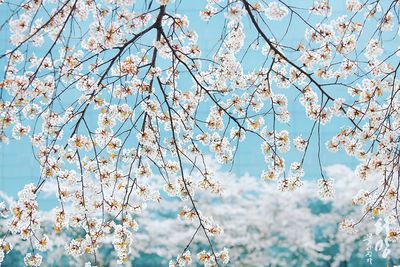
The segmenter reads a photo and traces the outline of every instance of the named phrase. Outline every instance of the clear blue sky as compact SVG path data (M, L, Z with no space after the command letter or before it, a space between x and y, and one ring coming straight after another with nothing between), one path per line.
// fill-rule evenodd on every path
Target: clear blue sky
M37 182L39 170L38 165L33 157L32 150L27 138L20 141L11 141L9 145L0 144L0 190L13 194L19 191L23 185L29 182ZM198 32L199 36L199 43L204 55L213 47L219 36L221 20L214 20L206 26L200 20L198 15L201 8L205 5L206 1L182 1L180 12L187 15L189 17L192 29ZM264 168L265 164L260 149L260 144L259 140L249 137L240 147L232 171L239 175L247 173L258 176ZM295 100L296 94L292 87L281 92L288 95L289 101L289 110L291 114L291 121L288 127L293 138L300 134L307 136L312 124L305 116L304 108ZM343 151L335 154L326 153L325 146L325 142L336 133L338 129L341 125L340 121L335 120L326 127L322 127L322 161L324 165L330 165L340 163L346 164L348 166L354 168L357 163L355 159L348 157ZM306 179L319 179L319 168L316 161L317 157L316 140L314 138L312 146L305 161ZM286 44L298 43L302 38L305 27L301 26L300 28L294 27L285 40ZM250 52L244 65L244 69L250 70L260 59L259 53ZM278 36L286 29L286 21L281 22L271 22L270 26ZM286 162L289 163L296 160L300 160L301 154L292 149L286 156ZM0 53L4 51L8 45L7 35L3 29L3 34L0 35ZM343 14L344 6L337 5L334 9L332 18ZM8 15L5 5L0 8L0 20L3 22ZM254 29L248 23L245 27L249 36L254 36ZM310 5L313 1L304 1L304 5ZM0 62L1 69L3 69L4 61ZM288 1L295 3L299 6L299 1Z

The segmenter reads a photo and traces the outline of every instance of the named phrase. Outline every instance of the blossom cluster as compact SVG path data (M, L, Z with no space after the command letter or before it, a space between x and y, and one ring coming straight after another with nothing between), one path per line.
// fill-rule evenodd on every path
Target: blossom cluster
M209 23L224 21L215 37L216 48L206 52L199 41L200 35L190 23L197 20L180 7L179 1L158 0L143 4L133 0L75 1L23 1L18 11L11 10L8 22L10 49L0 56L6 63L0 86L0 139L2 143L29 138L40 168L37 185L29 184L20 192L18 201L10 207L13 215L9 220L9 228L3 240L1 259L16 244L8 244L7 234L17 234L31 245L31 250L25 254L25 265L39 266L43 258L36 250L45 251L52 238L43 234L37 199L47 184L53 184L58 201L53 211L52 226L55 236L72 228L76 233L64 245L67 254L77 258L91 256L90 264L97 264L97 253L110 237L119 263L123 264L137 256L134 246L139 222L147 206L162 202L164 198L179 198L178 217L195 228L191 241L204 233L208 247L196 254L191 252L192 241L171 262L170 266L187 266L196 260L207 266L226 264L230 258L228 250L217 239L223 239L224 227L199 200L199 192L208 192L214 196L222 196L224 189L218 177L213 174L205 158L210 152L218 164L233 164L242 144L251 137L256 139L265 162L262 178L277 184L278 189L285 192L298 191L304 184L305 160L313 147L317 152L315 166L322 173L315 187L323 199L334 199L333 180L325 177L321 155L324 151L322 132L334 120L341 124L326 143L326 149L332 152L342 151L360 161L356 173L364 181L375 177L376 189L361 192L354 197L353 203L362 205L363 213L386 218L392 222L397 217L398 195L400 104L398 65L399 48L394 45L398 39L398 1L388 4L367 0L364 4L357 0L343 0L347 14L334 15L335 6L327 0L316 0L308 7L295 7L282 1L247 1L208 0L198 15L200 21ZM294 110L297 104L305 114L304 133L294 134L290 125L296 124ZM340 227L353 230L357 224L347 218ZM297 36L301 24L304 29L294 43L287 40L287 36ZM293 152L300 159L287 163L287 154ZM285 31L271 26L277 21L288 26ZM156 177L163 184L151 182ZM0 205L2 214L7 208Z

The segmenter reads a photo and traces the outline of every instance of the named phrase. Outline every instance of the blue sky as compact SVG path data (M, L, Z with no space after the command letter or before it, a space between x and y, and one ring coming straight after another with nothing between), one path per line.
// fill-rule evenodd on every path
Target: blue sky
M24 184L31 182L36 183L38 178L39 168L33 156L31 147L26 137L20 141L11 141L9 145L0 144L0 190L13 195L21 189ZM199 12L207 1L183 1L179 11L189 17L191 28L199 33L199 44L205 56L214 46L219 36L222 16L206 25L199 18ZM259 176L265 165L260 149L260 143L258 139L249 136L245 142L241 143L232 171L239 176L248 173L255 176ZM297 94L293 88L275 90L287 95L289 99L289 110L291 114L291 123L284 128L289 129L291 139L300 134L307 136L312 125L311 121L306 118L304 109L295 98ZM326 152L325 142L337 133L343 121L335 119L329 125L321 128L321 137L322 151L321 155L322 163L326 166L341 163L353 168L357 165L357 161L342 152L334 154ZM317 161L317 148L315 134L305 161L306 179L319 179L320 173ZM302 39L305 27L293 27L285 39L285 44L292 45ZM245 70L251 70L260 60L260 52L250 52L243 66ZM286 29L287 21L270 23L270 28L279 35ZM286 156L286 163L301 160L302 154L292 149ZM7 34L0 34L0 52L4 52L8 46ZM344 5L336 4L334 8L332 18L342 15L344 11ZM0 21L4 21L8 14L4 5L0 9ZM254 36L254 28L249 24L244 25L249 37ZM312 1L303 1L305 6L311 5ZM299 5L299 1L287 1L294 4ZM4 61L0 61L0 68L3 69ZM342 90L345 88L331 88L331 90ZM339 91L334 93L343 93ZM297 23L294 19L293 23ZM309 21L313 23L317 21Z

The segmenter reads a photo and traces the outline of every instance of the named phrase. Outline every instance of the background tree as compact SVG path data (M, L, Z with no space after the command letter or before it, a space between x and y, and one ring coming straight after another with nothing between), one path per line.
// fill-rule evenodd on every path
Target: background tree
M375 243L384 235L376 236L373 224L367 224L353 232L339 231L339 225L344 216L358 216L362 214L359 208L348 204L358 192L360 187L373 188L374 181L365 182L356 178L353 171L342 165L335 165L328 168L326 172L338 182L335 184L336 200L321 201L312 181L305 181L303 186L295 192L285 193L255 177L249 176L236 176L221 170L208 157L207 164L220 179L225 190L221 198L202 190L197 196L200 202L207 206L208 213L218 221L224 222L224 231L223 238L215 240L217 247L227 247L231 261L238 265L253 266L319 266L323 265L338 266L369 266L365 254L368 246L366 240L369 234L373 233L373 262L372 266L386 265L387 262L397 263L400 248L397 243L390 243L391 253L387 259L383 259L381 253L374 250ZM192 223L176 218L180 208L178 197L171 197L159 203L152 203L144 210L138 220L140 226L134 237L134 249L127 264L129 266L154 266L167 264L169 259L174 258L181 252L196 230ZM82 266L91 259L89 255L66 255L65 246L72 237L79 237L83 232L72 227L57 235L51 227L55 211L41 211L44 226L42 230L49 237L48 253L43 259L43 266L60 264L60 260L66 264ZM113 249L112 238L104 238L98 254L98 265L103 266L113 266L117 260ZM14 244L12 251L5 259L5 266L30 250L29 242L19 242L19 234L8 236L8 241ZM192 253L203 255L208 242L204 234L199 233L190 245ZM44 187L43 192L47 197L57 195L57 187L53 181ZM150 186L156 188L163 185L160 177L152 176ZM11 205L14 200L3 196L7 205ZM1 232L6 232L7 224L2 224ZM209 255L202 260L211 259Z

